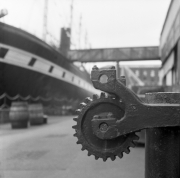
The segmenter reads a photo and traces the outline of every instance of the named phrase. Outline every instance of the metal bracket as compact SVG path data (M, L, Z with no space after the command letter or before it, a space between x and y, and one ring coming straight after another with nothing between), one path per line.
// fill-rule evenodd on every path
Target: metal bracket
M124 77L120 78L121 79L116 79L116 72L115 67L110 67L112 68L100 70L95 66L91 73L91 79L93 84L95 88L111 94L114 94L119 97L125 105L125 113L123 118L118 118L108 117L99 119L95 117L92 121L92 125L93 131L99 138L104 139L111 139L115 138L119 136L138 131L144 129L150 128L161 127L180 126L180 104L146 104L141 101L138 96L125 86L125 81ZM106 123L107 127L106 130L101 130L99 126Z

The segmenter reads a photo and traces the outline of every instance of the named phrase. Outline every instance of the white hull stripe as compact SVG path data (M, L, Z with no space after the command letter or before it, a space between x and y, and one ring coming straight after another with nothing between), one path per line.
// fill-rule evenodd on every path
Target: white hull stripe
M92 85L91 85L83 79L58 65L49 61L45 59L28 52L15 48L14 47L2 44L0 44L0 62L1 62L17 66L31 70L42 73L44 74L58 79L69 83L85 90L86 90L91 93L100 93L98 90L94 89Z

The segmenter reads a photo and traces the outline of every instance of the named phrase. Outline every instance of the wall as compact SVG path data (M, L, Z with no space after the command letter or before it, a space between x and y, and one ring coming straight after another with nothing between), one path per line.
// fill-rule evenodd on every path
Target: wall
M179 79L180 81L180 0L172 0L166 17L163 28L161 33L160 42L160 52L162 63L162 67L160 71L160 72L162 79L162 84L171 86L172 85L178 85L180 84Z
M145 85L158 85L159 81L159 68L148 67L138 68L139 67L135 68L136 67L132 68L131 69L142 82L144 82Z

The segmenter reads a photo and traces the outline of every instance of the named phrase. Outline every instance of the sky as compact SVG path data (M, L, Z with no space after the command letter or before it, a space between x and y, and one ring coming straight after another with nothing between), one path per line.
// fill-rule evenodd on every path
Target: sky
M80 0L78 5L78 10L82 9L85 24L89 30L89 36L92 41L93 46L98 48L102 46L103 47L116 47L139 46L153 46L159 44L159 40L160 34L162 27L167 11L170 1L168 0L89 0L87 5L86 1ZM85 9L85 6L90 8ZM88 10L92 13L86 12Z
M158 45L161 31L168 8L170 0L73 0L73 17L72 33L73 43L72 48L90 48L88 47L97 48L125 47L132 46L151 46ZM1 21L26 30L42 39L43 31L44 5L44 0L0 0L1 8L6 8L9 14L5 17ZM60 39L60 27L67 26L70 24L70 5L72 0L48 0L47 27L49 33L47 39L48 42L53 41L58 43ZM80 20L81 22L81 29L80 26Z
M160 35L170 2L170 0L73 0L73 10L72 31L72 42L71 49L101 48L126 47L149 46L155 46L159 45ZM25 30L33 34L42 39L43 37L44 0L0 0L1 8L6 8L8 11L8 15L0 20L4 22ZM72 0L48 0L47 21L47 28L46 42L58 46L60 42L60 28L69 26L71 21L70 7Z

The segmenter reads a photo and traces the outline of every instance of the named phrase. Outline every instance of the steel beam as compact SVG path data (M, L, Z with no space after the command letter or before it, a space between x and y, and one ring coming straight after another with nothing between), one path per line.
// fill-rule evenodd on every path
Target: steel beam
M77 61L82 62L98 62L117 61L130 61L149 60L160 60L159 53L159 48L158 46L154 46L152 47L139 47L121 48L115 48L99 49L95 49L77 50L72 50L68 51L68 58L73 62Z

